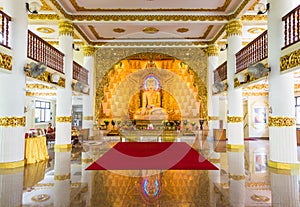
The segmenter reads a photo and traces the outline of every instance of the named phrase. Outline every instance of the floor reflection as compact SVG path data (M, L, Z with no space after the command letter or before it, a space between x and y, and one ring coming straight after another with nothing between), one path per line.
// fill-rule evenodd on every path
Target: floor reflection
M1 191L0 206L62 206L129 207L157 206L168 207L202 207L212 206L216 207L229 206L286 206L293 207L299 206L299 171L289 174L271 171L265 164L269 156L269 140L254 139L245 141L245 150L241 152L226 152L226 141L215 142L211 139L197 136L193 139L189 138L177 140L186 142L219 168L219 170L210 171L182 170L165 170L105 171L89 171L85 170L91 163L117 143L118 140L112 137L102 140L87 141L71 150L72 152L54 152L52 145L48 147L50 159L46 162L42 162L25 166L24 169L19 169L14 172L0 172L1 180ZM23 180L23 189L21 183Z

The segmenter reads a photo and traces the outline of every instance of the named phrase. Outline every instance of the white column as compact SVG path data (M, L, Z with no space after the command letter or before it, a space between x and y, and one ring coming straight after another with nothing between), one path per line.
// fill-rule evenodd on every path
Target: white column
M227 130L228 146L239 146L244 145L243 122L243 110L242 93L242 89L234 89L234 78L236 70L236 59L235 55L242 47L241 34L242 36L242 24L240 20L235 19L228 22L226 26L228 48L227 49L227 73L228 95L228 103L227 126Z
M285 167L279 163L292 164L298 163L297 156L296 130L295 119L294 83L293 73L280 74L280 67L281 47L283 46L284 36L284 32L283 23L281 18L293 8L292 0L288 5L286 2L279 0L270 0L270 8L268 14L268 60L271 71L269 77L269 103L271 111L269 118L270 155L270 159L269 163L270 167L279 168Z
M72 106L72 79L73 73L72 75L73 67L73 47L72 49L74 30L72 22L65 20L61 20L59 23L59 50L65 54L64 61L65 84L65 88L59 88L57 91L57 96L56 119L56 138L55 143L56 147L62 146L66 146L70 147L71 143L71 135L72 113L71 114Z
M244 152L227 152L228 156L228 160L229 178L230 179L229 184L229 198L230 206L235 207L239 206L241 207L245 206L245 197L246 193L245 186L245 179L244 158Z
M55 171L54 178L54 206L57 207L66 207L70 206L71 194L71 161L70 156L71 158L71 152L55 152L55 160L54 173Z
M90 202L92 194L92 171L88 170L85 170L87 167L93 163L93 159L90 155L91 152L90 151L91 149L89 145L89 149L84 152L82 152L82 170L81 181L82 183L87 185L88 190L86 193L86 206L90 206L91 205Z
M92 136L93 134L93 122L97 120L93 120L94 108L94 56L95 48L92 46L84 46L83 50L84 54L84 60L83 67L89 71L88 75L89 87L89 94L83 96L83 122L82 127L85 128L89 128L89 135Z
M296 207L300 206L299 197L299 178L298 174L292 175L279 174L271 172L270 174L271 180L272 203L272 206L275 207L287 206L290 207Z
M22 206L23 183L24 172L24 168L18 168L17 172L9 172L9 169L6 173L0 174L0 206Z
M23 69L27 62L27 43L28 19L25 4L25 0L13 0L9 1L5 1L5 6L4 4L5 11L12 19L9 25L9 41L11 45L12 57L12 69L10 73L0 72L0 140L0 167L1 169L1 164L14 163L15 167L24 165L24 144L25 146L24 138L26 119L24 112L26 90L26 76ZM20 6L16 6L17 3Z
M219 49L217 44L213 44L215 45L209 45L207 50L208 60L208 111L208 124L209 130L208 137L213 137L213 129L218 129L219 127L219 96L217 95L212 95L212 86L214 82L214 77L213 79L214 74L213 72L218 66L218 59Z

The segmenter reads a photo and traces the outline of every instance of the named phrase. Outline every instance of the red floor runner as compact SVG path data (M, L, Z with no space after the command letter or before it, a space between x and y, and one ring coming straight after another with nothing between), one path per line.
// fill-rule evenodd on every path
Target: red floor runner
M202 156L185 142L119 142L112 148L96 161L85 170L131 170L154 169L161 169L165 170L169 169L176 170L215 170L219 169L216 167Z

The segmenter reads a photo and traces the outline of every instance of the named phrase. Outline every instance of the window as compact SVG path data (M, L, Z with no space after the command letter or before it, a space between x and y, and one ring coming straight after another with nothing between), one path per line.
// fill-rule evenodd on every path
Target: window
M296 97L295 98L295 112L296 114L295 113L296 119L296 125L300 125L300 96Z
M50 102L40 101L36 100L35 103L35 123L40 123L49 122L51 119L51 106Z

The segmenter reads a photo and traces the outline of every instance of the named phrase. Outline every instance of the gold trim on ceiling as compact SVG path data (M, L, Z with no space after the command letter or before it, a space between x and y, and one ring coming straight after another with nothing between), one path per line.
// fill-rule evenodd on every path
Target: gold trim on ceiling
M189 29L187 28L178 28L176 31L180 33L184 33L189 31Z
M259 34L265 31L265 29L260 27L254 27L247 30L247 31L252 34Z
M146 27L141 31L148 34L153 34L158 32L160 30L154 27Z
M151 11L169 11L167 12L176 11L193 11L210 12L208 11L217 12L222 12L226 11L226 10L232 1L233 0L225 0L223 5L216 8L173 8L175 9L169 8L161 8L147 9L143 8L131 9L124 9L120 8L116 9L112 9L94 8L86 8L77 4L76 0L70 0L70 2L76 11L89 11L108 12L113 12L120 11L124 12L124 11L128 12L132 12Z
M55 30L51 28L47 27L38 27L36 30L39 32L48 34L53 33L54 33Z
M121 28L114 28L113 31L117 33L121 33L125 32L125 29Z
M152 38L105 38L100 36L93 25L88 25L88 27L97 40L111 40L115 39L122 40L148 40ZM207 29L202 36L196 37L183 37L183 38L188 40L192 39L196 40L199 39L203 39L207 38L208 35L213 28L214 27L213 25L209 25ZM151 27L147 27L143 29L143 32L149 34L153 34L159 31L157 28ZM157 39L164 40L170 40L175 39L177 40L179 38L155 38L155 40L159 40Z
M40 0L41 4L42 2L41 10L44 11L52 11L52 8L47 5L45 1L46 0Z
M250 11L254 11L255 6L261 1L259 0L255 0L255 1L249 9Z
M266 21L267 23L268 17L267 15L244 15L241 17L241 21Z

